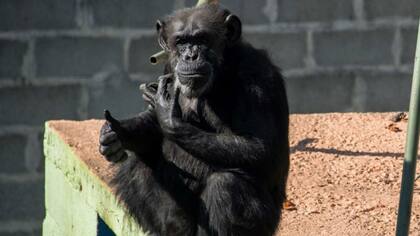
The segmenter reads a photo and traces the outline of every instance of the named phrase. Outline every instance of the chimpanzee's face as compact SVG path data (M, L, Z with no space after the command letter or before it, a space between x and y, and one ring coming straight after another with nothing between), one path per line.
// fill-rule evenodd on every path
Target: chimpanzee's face
M232 37L236 32L229 32L237 30L232 28L227 20L232 16L216 7L210 6L189 9L178 12L163 23L158 20L157 27L159 34L159 42L164 49L170 52L170 64L175 77L175 86L179 87L182 94L188 97L196 97L200 96L210 89L214 80L223 61L223 53L225 48L230 45L228 41L237 40L240 36L240 23L239 19L235 18L239 23L239 36Z

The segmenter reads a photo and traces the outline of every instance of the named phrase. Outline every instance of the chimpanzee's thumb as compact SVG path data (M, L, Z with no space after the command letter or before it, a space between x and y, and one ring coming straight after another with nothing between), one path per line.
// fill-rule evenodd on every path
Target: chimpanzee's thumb
M121 125L119 121L113 117L112 117L111 113L107 110L104 110L104 116L107 122L109 122L112 130L116 132L117 134L121 132Z

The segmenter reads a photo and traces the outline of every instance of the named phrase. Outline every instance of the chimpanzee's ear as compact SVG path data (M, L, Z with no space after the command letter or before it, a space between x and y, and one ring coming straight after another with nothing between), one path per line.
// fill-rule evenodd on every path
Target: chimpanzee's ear
M230 44L236 43L240 38L241 37L242 29L242 25L240 19L235 15L231 14L227 16L225 20L225 24L227 28L227 38Z
M158 35L158 42L162 49L166 50L164 51L169 51L169 48L167 44L167 38L165 28L165 22L161 21L162 20L157 20L156 24L156 28Z

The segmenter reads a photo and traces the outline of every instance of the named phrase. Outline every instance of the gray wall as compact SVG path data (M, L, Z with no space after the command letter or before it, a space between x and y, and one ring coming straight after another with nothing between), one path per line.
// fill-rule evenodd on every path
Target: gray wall
M147 61L149 56L159 49L155 41L154 23L157 18L177 8L194 5L194 0L0 0L0 235L40 235L43 212L43 191L42 128L44 121L52 119L75 119L100 118L104 108L108 108L118 117L125 117L140 111L144 106L137 88L139 84L156 78L162 68L150 66ZM291 109L294 113L345 111L382 111L405 110L408 102L411 72L416 38L417 19L420 14L420 0L411 0L222 0L230 9L241 17L244 23L245 37L259 47L270 47L270 53L275 62L282 68L286 77Z

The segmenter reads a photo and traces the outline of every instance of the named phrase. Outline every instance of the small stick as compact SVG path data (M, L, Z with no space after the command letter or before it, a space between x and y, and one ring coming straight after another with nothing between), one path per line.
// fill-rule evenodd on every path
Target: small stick
M150 57L150 63L153 65L159 64L159 63L167 61L169 57L168 53L165 51L163 50L155 54Z

